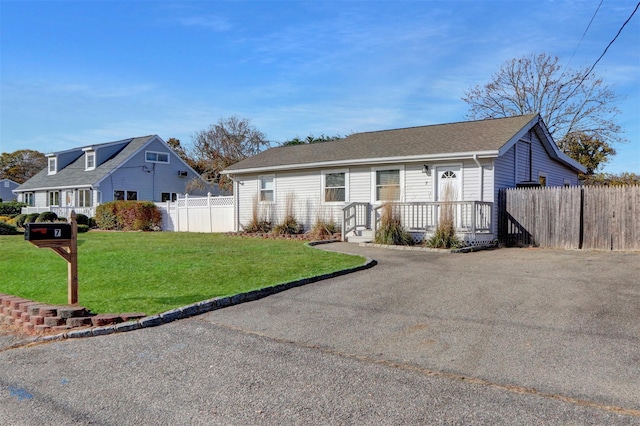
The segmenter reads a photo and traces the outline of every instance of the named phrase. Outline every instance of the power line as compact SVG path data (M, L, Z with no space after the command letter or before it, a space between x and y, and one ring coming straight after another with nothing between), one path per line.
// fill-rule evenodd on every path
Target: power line
M588 24L577 46L573 52L566 66L566 68L568 68L577 51L579 48L596 16L604 0L601 0L589 23Z
M622 25L613 39L609 43L602 53L594 63L585 74L569 95L568 95L566 99L569 99L582 84L591 73L595 67L607 52L609 48L616 40L621 33L624 28L627 24L632 18L640 6L640 2L638 2L635 8L631 14L627 19Z

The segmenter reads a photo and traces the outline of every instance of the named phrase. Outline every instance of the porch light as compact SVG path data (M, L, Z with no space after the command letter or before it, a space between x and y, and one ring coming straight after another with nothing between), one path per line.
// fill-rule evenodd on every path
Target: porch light
M422 169L422 173L428 174L429 172L429 166L425 164Z

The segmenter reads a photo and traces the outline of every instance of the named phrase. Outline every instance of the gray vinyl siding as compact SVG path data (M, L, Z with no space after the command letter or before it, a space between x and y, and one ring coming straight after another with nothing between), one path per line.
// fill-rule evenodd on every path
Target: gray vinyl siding
M532 145L533 155L533 173L532 180L538 182L538 176L542 173L546 175L547 180L546 185L549 186L564 186L564 179L568 179L571 185L578 185L578 180L577 173L568 167L550 158L541 142L534 136Z
M405 167L405 202L426 202L433 201L433 172L427 174L422 171L423 167L423 163L417 164L407 164Z
M368 203L372 202L371 197L372 192L371 183L371 166L359 166L349 168L349 195L350 193L349 202L364 202Z
M161 193L170 193L185 194L188 183L197 176L183 164L172 151L163 144L157 140L150 143L124 163L115 171L100 183L99 188L102 193L102 202L113 201L114 190L137 191L137 200L161 201ZM163 152L169 154L169 163L153 163L145 161L146 151ZM178 176L178 171L187 171L187 177Z

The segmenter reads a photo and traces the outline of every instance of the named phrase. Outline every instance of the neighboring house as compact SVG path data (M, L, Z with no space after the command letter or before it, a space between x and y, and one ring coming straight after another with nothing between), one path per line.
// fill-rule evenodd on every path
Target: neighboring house
M341 226L344 240L371 240L378 224L380 206L388 200L392 201L405 226L419 239L434 232L444 201L454 201L455 224L458 234L470 244L479 244L496 239L497 199L499 189L527 185L557 186L578 184L578 173L586 171L584 167L559 151L541 117L537 114L512 117L361 133L357 133L338 141L272 148L228 167L224 172L233 179L236 214L236 228L241 229L255 217L276 224L282 221L288 209L308 231L318 219L333 220Z
M95 207L99 204L116 200L145 200L157 202L172 201L176 199L178 194L184 194L188 183L201 177L183 160L157 134L112 142L80 147L64 151L47 154L48 166L21 185L14 191L18 196L18 200L29 205L23 212L55 211L59 216L68 217L71 210L91 216L95 216ZM213 192L218 195L217 186L199 192Z
M15 194L12 191L20 185L18 183L8 178L3 178L5 179L0 179L0 201L7 202L16 200L17 198Z

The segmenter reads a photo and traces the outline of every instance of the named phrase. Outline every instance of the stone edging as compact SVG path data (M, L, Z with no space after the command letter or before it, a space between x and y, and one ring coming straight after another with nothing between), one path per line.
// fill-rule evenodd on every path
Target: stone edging
M293 281L230 296L218 297L177 308L158 314L132 321L105 326L79 329L59 334L38 336L20 341L8 347L9 349L31 344L42 343L73 338L81 338L106 335L157 326L231 306L264 298L271 295L293 288L371 268L378 263L374 259L366 258L365 263L359 266L317 276ZM322 244L336 242L336 240L310 242L306 244L311 247Z
M495 245L491 245L471 246L454 249L440 249L428 247L418 246L392 245L381 244L371 243L359 243L360 246L365 247L371 247L389 249L395 250L414 251L430 252L441 253L465 253L491 249L495 248Z

